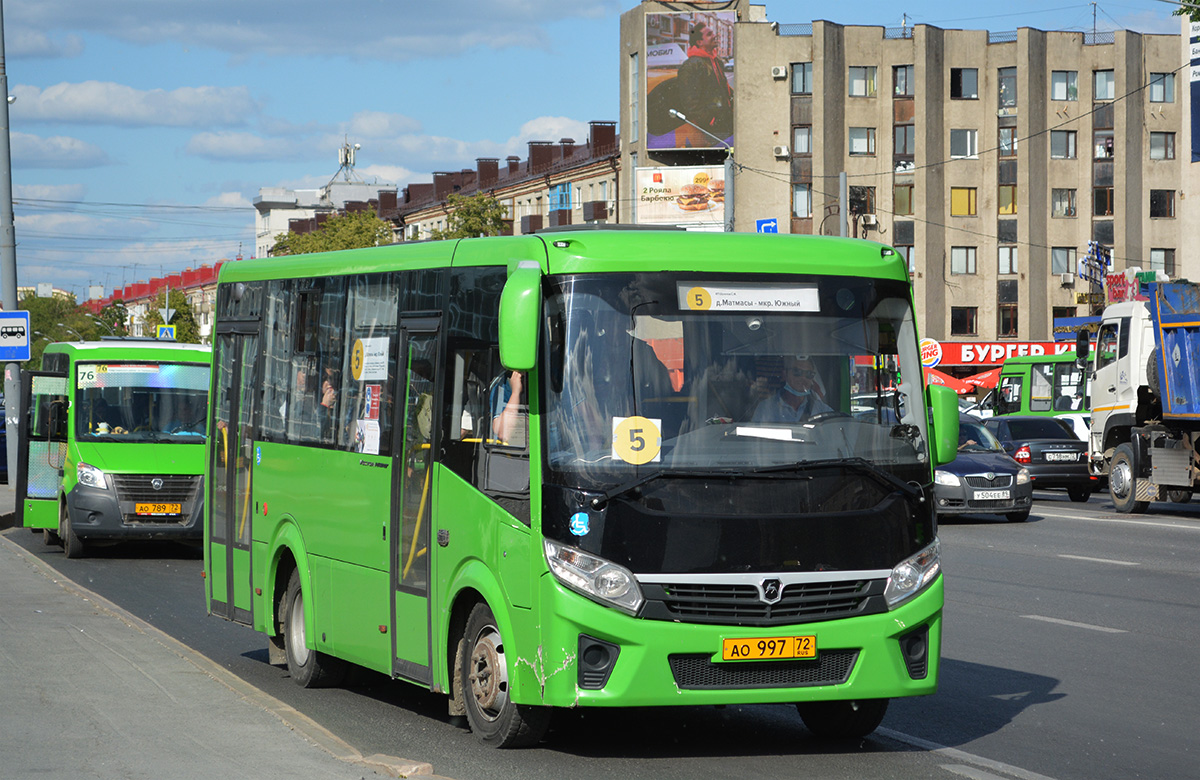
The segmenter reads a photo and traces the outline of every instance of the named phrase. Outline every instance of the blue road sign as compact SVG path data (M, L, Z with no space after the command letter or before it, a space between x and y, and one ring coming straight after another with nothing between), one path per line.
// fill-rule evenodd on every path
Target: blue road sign
M777 219L760 219L756 221L757 233L778 233L778 224Z
M175 326L167 325L157 325L157 333L156 337L159 339L167 339L172 340L176 338L175 330Z
M28 311L20 311L6 312L0 311L0 361L11 362L27 361L31 358L30 327L30 315Z

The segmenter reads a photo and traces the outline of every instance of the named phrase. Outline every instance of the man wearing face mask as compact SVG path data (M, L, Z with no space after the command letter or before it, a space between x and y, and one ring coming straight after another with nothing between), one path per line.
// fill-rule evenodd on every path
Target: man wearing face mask
M783 385L778 392L764 399L756 408L752 417L752 422L773 423L792 423L801 422L815 415L833 410L820 396L822 388L813 363L805 356L786 356L784 362Z

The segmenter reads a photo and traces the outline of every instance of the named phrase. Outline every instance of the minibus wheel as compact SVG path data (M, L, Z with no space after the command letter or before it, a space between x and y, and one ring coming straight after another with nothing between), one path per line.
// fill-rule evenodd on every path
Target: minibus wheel
M515 704L510 697L510 684L505 644L492 611L484 602L474 606L467 620L463 651L457 653L459 682L463 695L468 722L475 735L486 744L495 747L526 747L539 742L549 726L550 708Z
M298 571L293 570L290 576L283 601L283 619L285 652L288 670L294 681L303 687L308 688L337 686L344 678L347 670L346 662L307 647L304 616L305 604Z
M860 738L869 735L880 725L887 710L889 699L866 699L864 700L812 702L797 703L796 707L805 725L813 734L822 739L837 740Z
M65 502L60 508L60 526L59 535L63 542L65 556L69 559L77 559L83 557L85 553L85 546L73 529Z

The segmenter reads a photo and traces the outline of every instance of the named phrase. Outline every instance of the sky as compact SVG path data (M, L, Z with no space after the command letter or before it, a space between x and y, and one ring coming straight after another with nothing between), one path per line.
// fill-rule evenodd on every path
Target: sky
M432 181L432 172L473 168L477 157L527 156L528 140L588 139L587 122L618 120L619 16L639 3L633 0L218 0L1 0L8 93L18 283L22 287L48 282L85 300L90 285L101 285L105 295L122 285L254 252L254 198L262 187L319 188L338 174L338 148L358 143L356 177L383 186ZM864 0L831 12L797 0L763 0L768 19L785 25L825 21L893 27L922 23L960 29L1131 30L1146 33L1179 33L1180 24L1166 0L1062 4L1021 0L964 6L960 0L917 0L909 4Z

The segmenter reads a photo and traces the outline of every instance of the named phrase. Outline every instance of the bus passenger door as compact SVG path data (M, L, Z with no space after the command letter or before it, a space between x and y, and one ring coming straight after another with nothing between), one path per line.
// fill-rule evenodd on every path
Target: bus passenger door
M394 674L422 683L431 683L429 594L430 582L430 529L432 521L434 489L432 474L433 455L440 416L438 378L441 372L437 318L402 318L399 366L403 380L397 383L396 423L393 427L395 462L391 534L391 560L394 604Z
M247 625L252 625L251 573L252 465L253 459L251 426L257 382L257 334L235 333L218 333L213 352L212 432L210 474L206 503L210 519L206 552L212 613Z
M42 372L22 372L18 430L17 505L20 523L23 527L48 529L57 532L59 525L59 496L67 450L68 406L67 379L65 375Z

